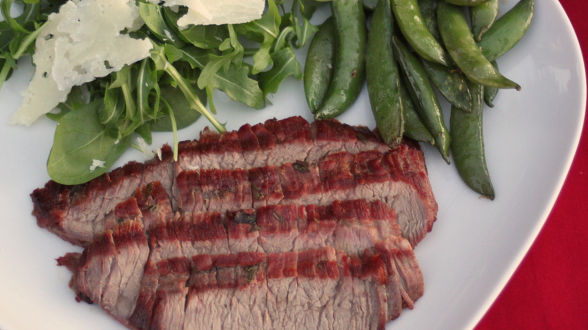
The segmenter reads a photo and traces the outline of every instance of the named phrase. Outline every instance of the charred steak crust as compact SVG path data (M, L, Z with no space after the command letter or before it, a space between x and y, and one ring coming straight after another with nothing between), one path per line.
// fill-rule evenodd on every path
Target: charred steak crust
M365 128L346 125L333 120L317 121L310 124L300 117L293 117L281 120L269 120L262 124L242 126L239 130L220 134L205 130L199 140L181 142L178 162L173 162L171 150L167 145L162 148L162 156L146 163L131 162L86 184L74 186L65 186L49 181L44 188L36 189L31 195L34 206L33 212L40 226L48 229L64 239L78 245L85 245L92 241L95 234L100 232L105 217L114 210L115 206L131 197L137 189L157 180L166 192L172 196L172 191L184 172L208 171L211 175L225 173L216 171L244 171L251 181L252 191L243 191L243 198L253 197L254 206L271 204L276 200L284 198L294 199L297 193L310 192L304 184L310 184L308 178L316 178L316 173L306 169L314 168L330 154L343 153L354 155L364 152L377 152L387 156L381 161L392 179L404 182L419 195L422 210L416 213L426 213L425 217L413 214L399 215L403 232L412 244L416 244L431 228L436 216L437 206L432 194L422 153L416 144L407 143L391 150L372 132ZM352 177L332 176L328 182L328 188L348 186L352 182L360 185L369 181L374 161L365 160L364 164L354 164L356 168L362 167L366 176L354 181ZM232 192L228 181L223 189L230 191L220 190L221 195ZM279 191L270 190L277 181L283 186ZM212 185L206 193L214 197L216 186ZM268 168L279 169L277 173L265 173ZM172 207L177 208L176 199L171 200ZM255 183L255 179L261 180L260 184ZM266 178L258 178L266 174Z

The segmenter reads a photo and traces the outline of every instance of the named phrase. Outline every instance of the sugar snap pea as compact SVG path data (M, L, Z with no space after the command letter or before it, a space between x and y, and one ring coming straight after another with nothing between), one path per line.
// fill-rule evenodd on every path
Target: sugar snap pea
M423 61L423 66L432 82L446 99L453 105L464 111L471 111L471 97L466 78L461 73L458 69L450 68L431 62Z
M315 119L324 119L336 117L345 111L357 98L361 90L363 84L365 73L364 61L365 55L366 37L365 16L363 6L361 0L338 0L331 3L337 38L335 58L332 77L330 85L323 102L315 114Z
M463 6L476 6L488 0L445 0L446 2L454 5Z
M498 88L492 87L484 86L484 102L490 107L494 107L494 106L493 102L497 95L499 90ZM498 70L498 65L496 61L493 61L492 63L494 67Z
M484 33L492 26L495 21L498 14L498 6L499 8L498 0L488 0L478 5L471 7L470 12L471 19L472 31L476 40L480 41Z
M426 60L436 62L447 66L447 56L441 44L436 40L427 27L424 22L422 16L417 0L392 0L392 8L397 22L403 35L407 41L421 57Z
M379 0L363 0L363 5L366 10L373 11L377 5L378 1Z
M450 125L451 139L451 149L458 173L466 184L475 191L493 200L495 196L493 187L490 178L485 157L484 149L482 123L483 111L483 86L473 83L471 89L473 100L472 112L468 113L459 110L453 107L451 113Z
M372 17L371 26L371 32L368 36L366 56L366 72L367 88L372 111L374 115L378 130L384 142L390 145L394 145L400 143L403 137L404 123L403 110L400 93L400 78L392 47L393 21L389 0L379 0Z
M534 13L534 0L521 0L510 10L496 21L493 25L483 36L479 43L479 46L483 54L489 61L493 61L508 51L521 39L528 29L531 23Z
M307 102L312 113L316 112L320 106L329 87L331 80L334 54L335 50L335 30L332 18L329 18L320 26L318 31L313 38L309 47L305 63L304 72L304 89Z
M438 28L437 21L437 16L436 16L438 1L440 0L419 0L418 3L423 19L424 23L433 36L440 42L441 39Z
M444 42L451 56L457 65L468 78L473 81L482 85L503 88L514 88L520 91L520 86L514 82L501 75L484 56L475 41L462 10L460 7L449 4L445 2L440 2L438 8L438 22L441 35Z
M443 66L433 62L423 61L423 65L429 76L433 84L450 103L465 111L469 111L471 107L471 98L466 79L458 69ZM438 0L419 0L419 4L425 24L430 31L434 35L436 39L440 40L436 14Z
M409 83L407 87L416 106L416 109L421 119L433 136L435 140L435 144L445 161L449 163L450 136L443 119L441 107L438 100L420 60L394 35L393 42L399 64Z
M492 87L484 86L484 101L486 104L487 105L492 108L494 107L494 100L496 97L498 93L499 89L497 88Z
M401 100L403 105L404 125L404 136L416 141L427 143L434 146L435 145L435 141L429 130L425 126L419 117L414 104L409 93L405 87L407 83L401 83L400 86Z

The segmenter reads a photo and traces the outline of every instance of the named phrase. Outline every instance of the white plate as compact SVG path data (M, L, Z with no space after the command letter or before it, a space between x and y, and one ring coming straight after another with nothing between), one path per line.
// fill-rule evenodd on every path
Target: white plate
M478 197L462 184L453 166L446 166L434 149L425 148L431 182L439 204L438 219L432 231L415 250L425 278L425 295L417 302L414 310L405 310L399 319L388 324L392 329L456 329L473 327L501 290L528 249L546 219L562 185L578 143L586 104L585 74L579 45L564 11L556 0L537 1L535 19L527 35L515 49L499 60L502 72L522 85L522 92L501 91L494 109L487 111L484 125L489 166L497 194L496 200L492 202ZM2 176L0 207L2 211L0 237L0 328L5 330L30 329L111 329L122 327L96 306L75 302L73 293L68 287L70 275L66 268L56 266L55 258L79 249L38 227L30 214L32 207L29 194L48 180L45 163L51 146L54 124L47 120L41 120L30 128L8 126L9 116L20 105L20 94L32 72L29 66L18 71L0 93L0 140L5 144L0 169ZM274 116L280 118L299 113L311 120L305 104L301 82L288 80L273 98L274 106L258 111L245 108L218 97L219 120L227 122L231 130L246 122L259 122ZM339 119L346 122L374 127L365 90L355 106ZM206 123L202 118L197 124L181 132L183 139L194 138ZM123 161L146 158L137 152L128 152ZM156 136L155 147L172 138L169 134Z

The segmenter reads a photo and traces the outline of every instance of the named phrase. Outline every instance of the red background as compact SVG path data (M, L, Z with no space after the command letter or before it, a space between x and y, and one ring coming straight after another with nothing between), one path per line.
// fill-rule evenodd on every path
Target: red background
M503 329L588 329L588 202L588 127L588 120L585 120L583 134L573 164L557 201L545 225L528 253L498 298L477 326L475 330ZM560 0L573 25L579 40L585 60L588 59L588 2L584 0ZM541 5L542 0L538 0L535 5Z

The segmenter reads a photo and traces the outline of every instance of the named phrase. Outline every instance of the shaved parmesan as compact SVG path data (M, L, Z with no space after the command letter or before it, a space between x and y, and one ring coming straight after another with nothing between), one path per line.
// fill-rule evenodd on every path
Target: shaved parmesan
M50 15L47 23L36 40L36 50L32 60L36 66L36 71L30 84L23 94L24 100L20 108L12 117L12 123L29 125L39 117L51 111L61 102L65 101L72 87L86 83L119 70L124 66L148 57L153 44L148 40L134 39L120 31L133 31L139 29L143 24L134 0L70 0L60 7L59 12Z
M177 24L181 27L185 27L191 24L195 25L228 24L239 24L255 20L261 17L265 7L265 0L165 0L165 6L184 6L188 8L188 12L178 20Z

